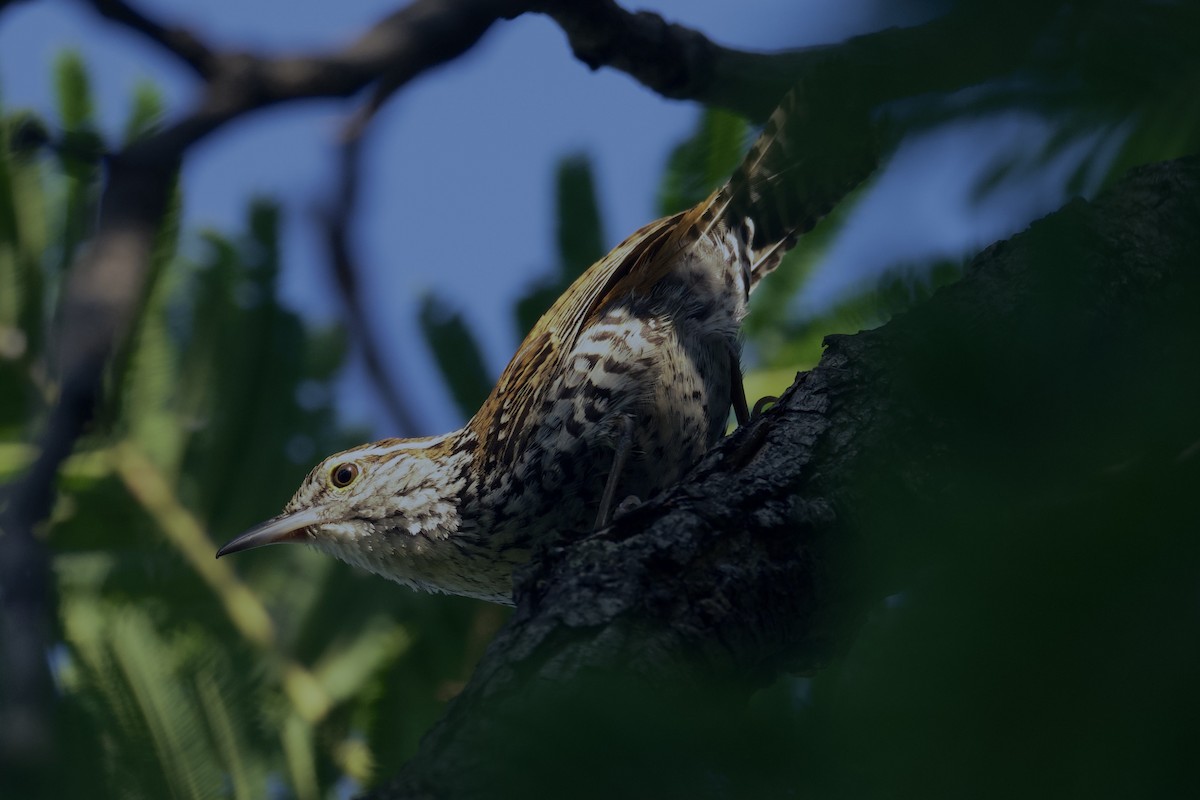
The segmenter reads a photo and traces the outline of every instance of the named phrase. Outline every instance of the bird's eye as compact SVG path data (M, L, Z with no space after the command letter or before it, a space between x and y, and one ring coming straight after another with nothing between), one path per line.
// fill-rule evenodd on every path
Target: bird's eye
M333 485L337 488L343 488L351 484L358 476L360 472L358 465L352 462L346 462L334 466L330 474L330 478Z

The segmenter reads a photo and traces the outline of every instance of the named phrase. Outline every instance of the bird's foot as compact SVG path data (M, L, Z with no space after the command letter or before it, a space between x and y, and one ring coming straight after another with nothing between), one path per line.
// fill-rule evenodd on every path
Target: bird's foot
M614 516L620 516L633 510L640 506L642 502L637 496L629 495L620 502L616 508Z
M761 416L768 406L773 405L778 402L779 398L775 396L763 396L754 405L750 415L750 419L754 420Z

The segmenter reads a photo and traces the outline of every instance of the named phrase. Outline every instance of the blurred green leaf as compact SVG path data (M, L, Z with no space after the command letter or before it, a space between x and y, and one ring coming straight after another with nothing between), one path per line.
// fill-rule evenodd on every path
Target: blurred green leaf
M419 321L426 340L432 351L453 398L464 418L472 417L491 391L492 382L475 339L462 316L437 297L430 295L423 299L419 312Z
M669 158L659 191L658 211L665 216L688 208L700 202L727 180L740 161L745 150L748 128L744 119L721 109L705 109L701 114L695 133L676 147Z
M220 761L205 739L203 720L196 716L200 708L181 675L187 667L178 660L183 650L160 638L146 614L133 607L114 608L82 597L64 605L63 615L67 634L90 679L87 691L98 690L92 700L111 721L109 738L111 779L120 783L124 797L171 797L198 798L212 796L221 779ZM151 744L149 751L141 746L143 741Z
M82 58L78 52L69 50L63 52L56 58L54 67L56 95L60 119L65 129L74 130L92 126L94 116L94 111L90 81Z
M246 709L230 704L211 673L201 670L196 677L199 706L204 714L217 760L225 767L233 797L239 800L254 800L263 796L266 790L267 776L264 759L256 759L249 742L245 741L243 734L247 727Z
M34 152L16 149L13 139L19 130L42 124L29 114L18 114L8 117L0 115L0 133L6 145L0 149L0 371L9 373L7 380L20 387L0 400L0 427L12 425L27 411L33 387L28 380L27 366L42 351L45 289L42 273L43 259L49 247L49 226L47 222L47 195L41 161Z
M85 237L98 202L99 160L105 148L95 127L91 85L81 57L73 51L66 51L57 58L55 66L55 81L62 132L57 154L63 171L68 179L60 217L62 226L58 244L58 270L64 273L69 267L77 249Z
M172 334L172 314L177 312L173 304L184 284L188 267L175 259L181 213L182 195L177 184L172 192L151 258L143 307L128 341L114 358L110 368L112 387L108 394L108 417L123 417L133 437L168 471L177 470L187 438L179 425L173 396L179 381L178 342Z
M411 643L411 637L403 627L381 617L375 617L368 621L350 641L345 636L332 639L325 655L315 666L316 675L335 702L345 702L361 692L365 683L385 665L394 661Z
M124 128L123 142L127 144L143 137L152 132L159 126L164 111L162 98L157 86L147 81L141 81L135 86L131 109Z
M535 282L518 301L516 311L518 329L521 336L527 334L558 297L592 264L605 255L603 227L596 194L592 163L586 156L578 155L565 158L559 162L556 177L557 237L559 266L553 274Z
M560 263L564 277L569 281L582 274L585 269L604 255L603 233L591 161L585 156L577 155L563 159L559 164L556 179L557 217L558 223L557 239Z

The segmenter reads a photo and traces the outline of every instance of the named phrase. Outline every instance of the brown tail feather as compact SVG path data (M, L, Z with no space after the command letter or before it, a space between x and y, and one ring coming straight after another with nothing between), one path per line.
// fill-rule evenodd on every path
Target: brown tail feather
M804 103L799 86L789 92L765 124L764 129L715 201L726 222L733 230L747 228L751 253L750 289L777 267L784 254L794 245L797 237L812 229L834 206L872 173L878 164L878 145L866 114L853 131L845 124L832 128L808 121L810 107Z

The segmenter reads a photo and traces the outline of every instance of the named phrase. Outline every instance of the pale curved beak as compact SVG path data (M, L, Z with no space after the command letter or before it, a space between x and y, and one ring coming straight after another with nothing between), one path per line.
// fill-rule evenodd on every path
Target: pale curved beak
M222 546L216 553L217 558L233 553L273 544L284 543L303 539L307 528L328 521L323 519L320 508L312 508L296 512L282 514L243 533Z

